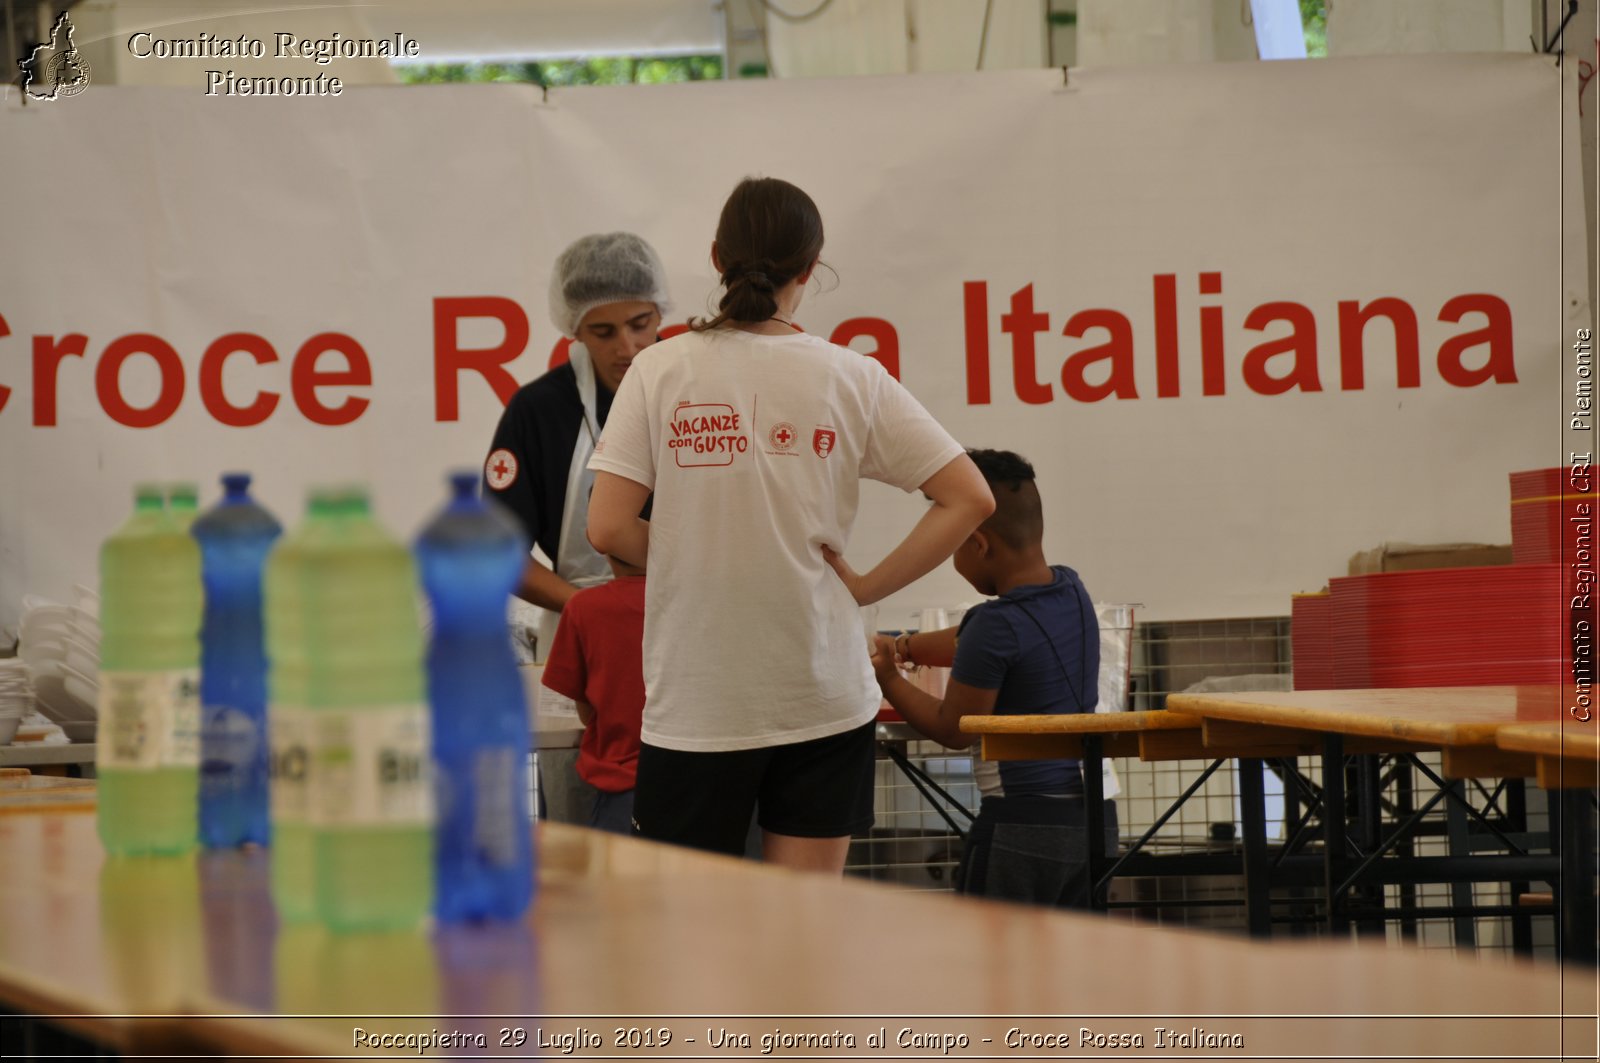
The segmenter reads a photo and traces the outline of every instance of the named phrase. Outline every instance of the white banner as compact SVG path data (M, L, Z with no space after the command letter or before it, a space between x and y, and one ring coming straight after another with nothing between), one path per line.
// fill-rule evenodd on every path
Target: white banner
M408 539L445 497L445 470L478 465L509 390L544 371L559 338L544 309L549 265L562 246L586 232L631 228L652 241L667 262L680 320L715 303L708 251L721 201L745 174L781 175L811 192L827 223L826 269L799 311L801 324L882 358L964 443L1018 450L1039 468L1050 560L1076 566L1097 599L1143 603L1142 619L1288 614L1290 592L1319 588L1354 552L1385 540L1509 542L1507 472L1562 463L1562 354L1588 310L1581 241L1562 241L1582 210L1562 200L1560 74L1545 57L1499 55L1177 66L1130 70L1057 71L559 90L490 86L347 89L335 98L237 98L190 90L94 87L70 97L0 112L0 626L12 626L25 591L64 599L72 582L95 583L97 546L130 511L135 481L196 479L212 502L221 470L251 470L266 505L295 524L309 483L366 480L385 522ZM923 501L873 486L848 553L858 567L872 564L913 524ZM879 621L892 628L920 606L970 602L976 594L947 565L886 604Z

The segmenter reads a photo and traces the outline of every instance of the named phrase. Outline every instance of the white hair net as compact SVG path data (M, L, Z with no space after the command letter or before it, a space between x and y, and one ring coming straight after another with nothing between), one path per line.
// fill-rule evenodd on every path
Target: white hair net
M595 307L609 303L635 301L654 302L664 317L670 310L664 267L654 249L642 238L628 231L583 236L563 251L554 265L549 297L552 322L566 336L573 337L586 314Z

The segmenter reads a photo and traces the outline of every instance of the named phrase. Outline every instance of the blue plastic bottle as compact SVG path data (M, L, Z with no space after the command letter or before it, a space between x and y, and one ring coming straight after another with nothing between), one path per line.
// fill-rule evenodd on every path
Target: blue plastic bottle
M266 729L266 657L263 644L262 575L265 557L282 529L276 520L248 496L249 475L232 472L221 477L226 495L213 509L195 521L190 532L200 545L205 605L201 636L201 752L199 826L202 845L223 849L248 843L268 844L269 746Z
M435 864L435 914L442 923L521 918L531 899L535 872L528 804L530 734L524 693L507 630L506 603L527 557L527 545L513 519L477 495L479 474L475 471L451 475L452 502L424 528L416 547L421 579L431 601L434 625L427 658L439 816Z

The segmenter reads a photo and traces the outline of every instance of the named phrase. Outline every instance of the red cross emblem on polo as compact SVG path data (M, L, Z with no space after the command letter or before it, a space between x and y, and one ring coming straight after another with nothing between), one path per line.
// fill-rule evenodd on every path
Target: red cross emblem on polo
M498 491L503 491L515 482L518 471L518 461L509 450L502 448L492 452L486 462L485 469L485 479L489 487Z

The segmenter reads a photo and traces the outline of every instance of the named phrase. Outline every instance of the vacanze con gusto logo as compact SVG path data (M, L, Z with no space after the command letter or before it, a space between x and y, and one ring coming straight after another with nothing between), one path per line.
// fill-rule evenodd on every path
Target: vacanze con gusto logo
M208 343L192 368L170 341L147 332L117 336L91 358L89 337L81 333L35 334L32 338L32 425L56 426L61 395L84 391L90 386L103 412L118 424L138 428L159 427L182 406L192 370L200 404L217 423L237 427L257 426L275 415L281 403L286 360L288 392L301 417L313 423L332 426L355 423L371 405L372 361L363 345L347 333L328 331L309 336L286 359L269 339L252 332L229 332ZM1366 387L1367 343L1393 356L1396 388L1420 388L1424 372L1420 315L1408 300L1391 296L1336 302L1331 323L1337 357L1330 366L1318 357L1329 321L1298 301L1268 301L1246 312L1243 329L1272 335L1229 363L1220 271L1198 274L1199 375L1201 396L1223 396L1231 385L1265 396L1325 390L1361 391ZM1103 307L1071 312L1058 331L1067 339L1094 341L1089 347L1038 339L1054 330L1050 314L1035 307L1032 283L1012 292L998 328L1010 337L1011 388L1021 403L1048 404L1060 395L1080 403L1150 397L1165 398L1180 398L1179 304L1175 274L1153 276L1151 312L1137 331L1128 314ZM435 420L458 421L461 377L476 373L506 403L520 383L507 366L525 353L530 339L529 319L517 301L497 295L433 299ZM1435 320L1458 327L1428 341L1436 345L1432 368L1447 385L1516 384L1511 308L1494 294L1469 293L1445 300ZM963 283L965 402L976 407L993 402L992 316L988 281ZM842 345L866 338L876 346L865 352L900 377L900 343L895 325L879 317L856 317L840 323L828 338ZM148 405L134 405L123 393L123 369L136 358L154 363L160 386ZM463 347L460 323L477 319L497 323L505 337L492 347ZM13 330L0 314L0 366L16 363L5 342ZM552 349L549 365L565 361L567 340ZM0 381L0 414L6 410L11 390ZM681 324L662 329L663 339L684 331Z

